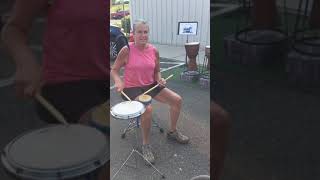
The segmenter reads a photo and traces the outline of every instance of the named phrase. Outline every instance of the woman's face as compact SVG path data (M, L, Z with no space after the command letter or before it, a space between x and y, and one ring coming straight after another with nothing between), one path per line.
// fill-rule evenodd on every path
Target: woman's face
M133 36L134 36L135 43L138 45L146 45L148 43L149 29L148 25L144 24L140 24L142 23L135 25L135 31Z

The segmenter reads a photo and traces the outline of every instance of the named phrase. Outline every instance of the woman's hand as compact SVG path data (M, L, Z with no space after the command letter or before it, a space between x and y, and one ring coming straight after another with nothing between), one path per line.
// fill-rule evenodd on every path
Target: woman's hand
M161 86L165 86L166 84L166 80L163 78L162 78L158 80L158 82Z
M123 91L124 87L124 83L121 81L119 81L115 83L115 85L117 92L121 93L119 92Z
M39 64L38 64L34 61L24 61L29 63L24 63L17 66L16 70L15 79L15 83L16 93L18 97L32 97L39 91L41 83L41 68Z

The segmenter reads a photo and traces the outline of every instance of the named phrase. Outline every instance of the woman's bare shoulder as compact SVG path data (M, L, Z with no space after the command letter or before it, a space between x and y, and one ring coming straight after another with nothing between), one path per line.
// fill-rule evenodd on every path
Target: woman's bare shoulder
M130 50L129 49L127 46L125 46L120 50L119 54L126 55L128 55Z

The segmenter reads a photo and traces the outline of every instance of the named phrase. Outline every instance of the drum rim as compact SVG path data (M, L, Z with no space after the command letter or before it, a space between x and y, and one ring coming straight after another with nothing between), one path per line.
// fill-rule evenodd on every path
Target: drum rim
M283 31L282 30L277 28L261 29L257 29L250 27L249 27L241 30L236 33L235 34L235 39L240 42L243 43L251 45L262 46L271 45L275 45L283 43L287 43L287 42L289 38L287 34ZM283 37L277 40L276 40L269 42L256 42L249 40L241 38L240 36L244 33L250 32L251 31L269 31L277 33L282 35Z
M144 104L138 101L131 101L132 102L136 102L140 104L141 104L141 110L140 110L137 112L127 115L123 115L115 113L114 112L113 110L115 106L125 103L129 102L130 101L125 101L120 103L119 103L115 105L112 108L111 106L110 113L114 118L119 119L123 119L127 120L129 119L138 117L142 115L145 111L145 106L143 105Z
M313 31L315 30L319 31L320 29L312 29L308 30L306 29L296 30L294 37L294 40L292 44L292 46L293 50L299 53L307 56L316 57L320 57L320 53L309 52L302 49L297 46L300 45L301 45L305 47L314 47L319 48L320 46L320 44L318 43L306 42L309 40L319 40L320 38L320 36L314 35L309 36L300 38L297 38L297 35L302 34L302 35L309 32L309 31Z
M184 44L188 46L189 45L190 46L195 45L199 45L201 43L199 42L188 42Z
M16 141L25 136L29 134L37 132L54 127L63 126L66 125L50 125L43 128L38 129L30 130L16 137L7 144L1 154L1 161L6 170L16 176L24 178L29 178L37 180L49 179L66 178L71 178L80 177L90 172L92 172L107 163L110 159L110 153L108 150L110 142L106 140L106 146L93 158L89 160L84 161L80 164L74 165L68 167L64 167L48 169L35 168L31 167L27 167L14 161L11 156L9 152L10 148ZM70 124L72 125L81 126L94 129L100 134L104 136L104 134L92 127L79 124ZM20 170L22 172L16 172Z
M102 130L103 133L107 133L109 131L110 133L110 126L106 126L103 124L96 122L98 121L91 120L87 123L89 123L89 125L94 127L100 130Z

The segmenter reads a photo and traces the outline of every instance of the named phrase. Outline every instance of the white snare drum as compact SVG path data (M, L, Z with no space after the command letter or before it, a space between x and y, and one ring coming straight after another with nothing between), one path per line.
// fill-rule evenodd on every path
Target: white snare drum
M152 97L149 95L144 94L146 95L141 95L138 97L138 101L142 103L146 106L150 105L152 101Z
M122 102L116 105L111 108L110 112L112 116L118 119L130 119L138 117L142 115L145 111L145 107L141 102L135 101L124 101L126 102Z
M1 156L2 163L7 171L12 175L20 179L45 180L56 180L73 178L74 179L81 179L86 178L92 180L94 180L100 168L105 168L106 163L110 160L109 155L109 141L107 141L104 134L92 127L81 125L56 125L28 132L12 140L5 148Z

